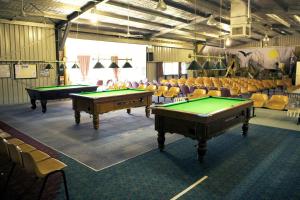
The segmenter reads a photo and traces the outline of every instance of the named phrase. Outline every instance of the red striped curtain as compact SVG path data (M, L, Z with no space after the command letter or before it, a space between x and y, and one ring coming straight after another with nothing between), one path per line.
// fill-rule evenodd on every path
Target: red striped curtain
M80 68L80 69L84 82L87 78L89 70L90 56L86 56L81 55L77 56Z

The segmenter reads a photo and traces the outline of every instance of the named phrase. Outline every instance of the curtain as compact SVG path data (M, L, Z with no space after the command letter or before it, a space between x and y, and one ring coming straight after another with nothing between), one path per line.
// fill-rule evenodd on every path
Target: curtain
M119 80L119 69L117 68L113 68L114 77L116 82ZM112 56L111 59L111 61L116 63L118 66L118 56Z
M85 81L88 75L89 70L90 56L86 56L80 55L76 58L78 58L78 60L80 68L81 74L83 78L83 81Z

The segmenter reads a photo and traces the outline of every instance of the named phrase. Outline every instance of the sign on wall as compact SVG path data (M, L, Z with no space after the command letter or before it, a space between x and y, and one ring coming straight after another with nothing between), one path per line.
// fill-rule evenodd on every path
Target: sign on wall
M16 64L15 63L14 68L15 79L28 79L37 78L37 65L35 64Z
M0 67L0 78L10 78L11 76L10 69L10 65L8 64L1 64Z

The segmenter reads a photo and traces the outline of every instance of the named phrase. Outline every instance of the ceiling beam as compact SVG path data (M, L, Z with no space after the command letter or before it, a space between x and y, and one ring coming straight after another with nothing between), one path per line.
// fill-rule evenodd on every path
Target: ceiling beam
M273 0L273 2L275 2L283 11L287 12L289 8L288 5L283 2L284 1L278 0Z
M158 11L146 8L137 6L130 4L130 10L138 12L145 14L146 14L163 18L171 20L178 22L189 23L187 22L191 21L191 20L178 17ZM128 6L128 4L127 3L112 1L108 2L107 3L107 4L112 5L118 7L127 8Z
M110 0L97 0L93 1L90 1L85 4L85 5L80 8L80 11L75 11L68 15L67 17L67 21L62 21L57 24L57 28L60 28L67 24L69 22L71 22L77 18L81 15L93 8L97 5L101 3L106 3Z

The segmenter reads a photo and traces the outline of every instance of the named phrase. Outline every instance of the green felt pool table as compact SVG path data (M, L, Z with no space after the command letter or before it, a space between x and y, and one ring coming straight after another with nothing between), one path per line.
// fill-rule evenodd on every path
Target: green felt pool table
M159 106L152 107L152 113L155 114L155 130L158 131L158 147L162 152L164 148L165 136L165 132L173 133L177 133L193 139L198 140L198 157L199 161L202 161L207 149L207 140L224 133L225 130L240 123L243 123L242 129L243 131L243 135L246 136L248 131L248 124L250 117L250 111L253 105L252 100L235 98L215 97L205 97L197 99L173 103Z
M93 116L93 123L94 129L99 129L99 114L101 114L112 111L117 110L123 109L127 109L127 113L131 113L131 108L136 107L140 107L145 106L146 117L150 117L150 106L152 102L152 98L153 92L149 91L133 89L125 89L123 90L110 90L99 92L87 92L76 94L72 94L70 95L72 99L74 112L75 116L75 120L76 124L80 124L80 112L83 111L88 113Z
M85 85L64 85L62 86L48 86L44 87L26 88L27 91L31 101L32 106L31 107L32 109L36 109L36 100L40 100L42 108L42 112L45 113L47 109L46 104L47 104L47 100L53 100L58 99L69 98L69 94L71 93L90 92L95 91L97 90L97 86Z

